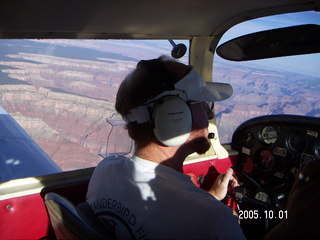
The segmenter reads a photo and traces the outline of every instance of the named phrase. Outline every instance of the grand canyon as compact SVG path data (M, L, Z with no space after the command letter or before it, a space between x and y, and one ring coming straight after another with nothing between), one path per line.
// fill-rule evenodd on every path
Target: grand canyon
M114 103L117 90L121 81L134 67L140 59L146 59L165 54L170 54L169 46L156 45L148 41L144 44L137 42L116 41L44 40L0 40L0 104L28 133L53 160L64 170L69 170L94 166L101 160L102 156L112 151L124 152L131 143L125 144L124 139L120 139L116 136L125 135L120 118L115 114ZM238 65L223 61L219 61L214 64L213 81L230 83L234 89L234 95L228 100L216 104L216 116L219 127L221 141L225 143L230 142L234 129L245 120L257 116L271 114L295 114L310 115L320 117L320 103L318 93L320 86L320 79L305 75L270 69L263 69L246 64ZM120 148L111 150L113 146Z

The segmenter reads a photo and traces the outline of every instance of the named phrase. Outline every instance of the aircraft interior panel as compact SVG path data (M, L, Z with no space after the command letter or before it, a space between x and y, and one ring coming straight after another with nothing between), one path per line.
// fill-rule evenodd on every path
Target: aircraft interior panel
M85 200L88 184L94 168L89 168L72 171L64 172L38 177L33 177L13 180L1 183L0 186L0 203L1 215L7 224L0 224L1 239L56 239L44 202L45 195L50 192L56 193L66 198L76 205ZM10 227L7 226L10 222Z
M295 179L299 174L301 168L312 161L320 161L320 157L319 153L320 147L319 135L320 129L320 124L318 118L290 115L275 115L273 116L266 116L250 119L239 126L233 135L232 144L232 148L239 152L236 165L234 169L241 185L237 190L235 195L239 202L240 209L244 211L258 210L262 212L270 210L277 212L285 210L287 200ZM278 223L281 219L275 217L272 219L261 218L261 229L257 228L257 232L261 232L266 231ZM243 220L242 225L245 232L247 228L252 228L252 222ZM257 222L254 223L258 226Z

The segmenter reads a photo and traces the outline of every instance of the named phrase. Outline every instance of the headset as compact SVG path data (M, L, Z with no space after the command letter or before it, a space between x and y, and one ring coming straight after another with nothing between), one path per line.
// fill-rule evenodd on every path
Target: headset
M174 84L169 73L161 60L157 59L151 59L153 60L141 61L137 64L144 64L156 86L161 88L162 90L160 94L153 97L141 106L131 110L130 114L127 115L123 118L128 122L135 122L140 123L149 122L153 128L153 131L157 139L163 144L167 146L180 146L189 138L192 128L192 116L186 92L182 90L175 89Z

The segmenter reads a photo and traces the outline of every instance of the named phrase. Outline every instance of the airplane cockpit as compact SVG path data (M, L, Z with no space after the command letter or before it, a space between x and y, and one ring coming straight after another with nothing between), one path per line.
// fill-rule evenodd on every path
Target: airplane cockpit
M208 190L217 176L231 167L239 183L234 191L230 191L222 202L234 212L246 239L262 239L274 228L291 217L287 206L291 191L297 179L309 182L300 172L304 167L320 160L320 70L320 0L236 1L160 1L39 1L11 0L0 3L0 159L0 239L61 239L68 238L89 239L115 239L92 215L85 202L89 181L97 165L105 158L116 155L132 156L135 146L129 137L123 120L114 107L118 87L126 75L132 71L141 59L150 59L165 55L194 68L205 81L226 83L232 85L233 93L229 99L214 103L214 118L209 121L209 130L210 149L204 154L191 154L185 159L183 171L197 187ZM307 238L315 238L314 232L305 232L303 236Z

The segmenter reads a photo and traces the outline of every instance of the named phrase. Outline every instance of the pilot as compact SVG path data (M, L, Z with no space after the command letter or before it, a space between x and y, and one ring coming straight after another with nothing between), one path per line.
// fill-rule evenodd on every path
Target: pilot
M212 102L224 100L232 95L231 85L219 83L206 83L194 68L162 56L157 59L139 61L134 71L127 76L121 84L117 94L115 108L127 123L126 127L130 136L134 140L135 148L134 155L129 158L122 156L112 156L108 157L98 164L89 183L87 195L87 201L94 212L108 229L114 233L118 239L245 239L244 235L232 210L219 201L226 196L228 187L234 187L238 185L231 169L218 177L208 192L197 187L191 182L190 177L182 173L183 163L186 157L195 152L199 154L205 153L210 148L210 142L208 138L208 120L213 118Z

